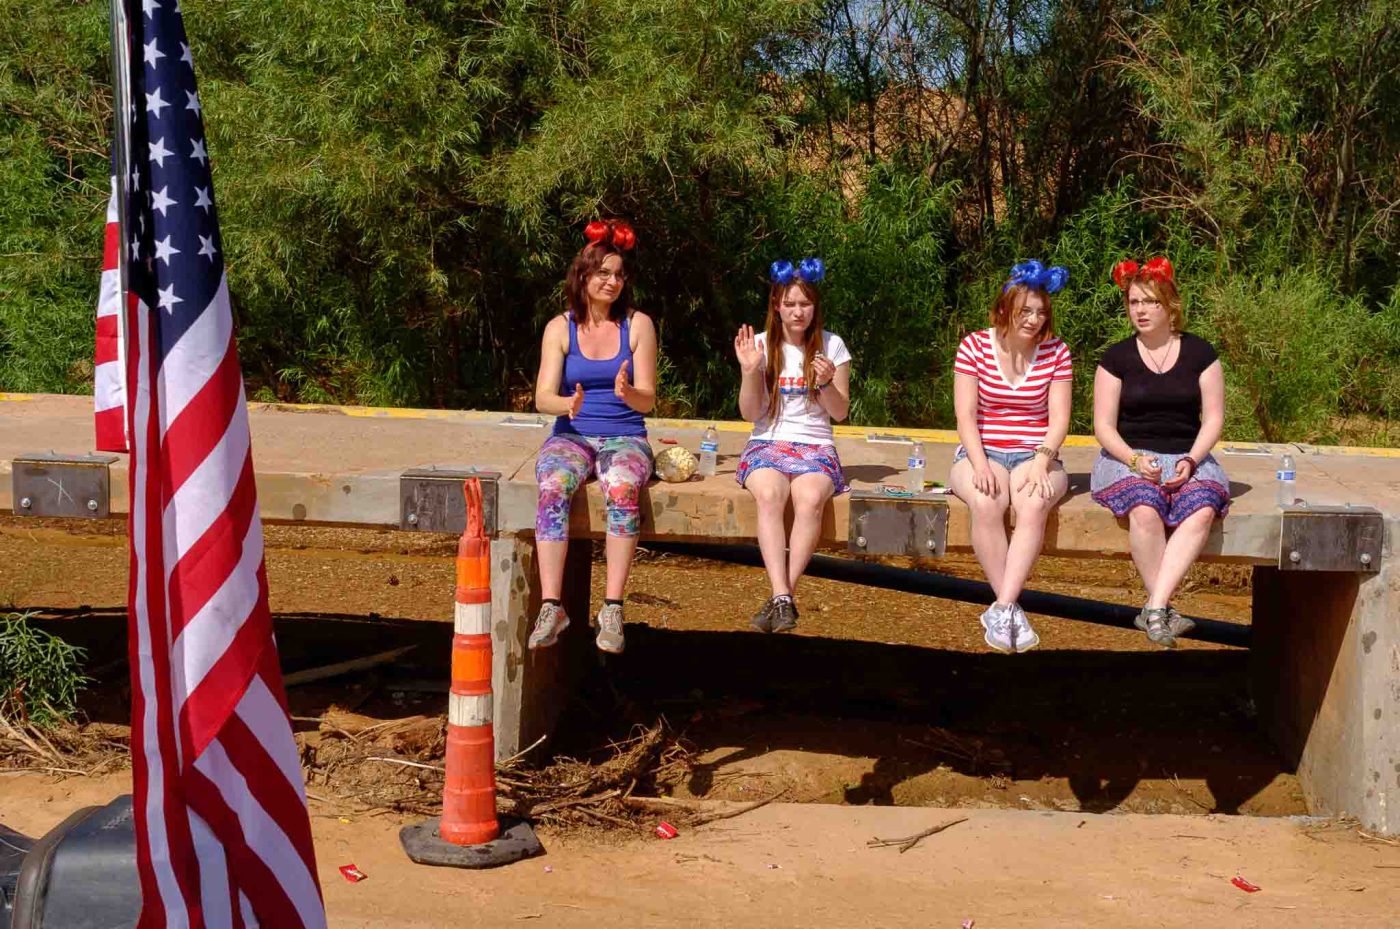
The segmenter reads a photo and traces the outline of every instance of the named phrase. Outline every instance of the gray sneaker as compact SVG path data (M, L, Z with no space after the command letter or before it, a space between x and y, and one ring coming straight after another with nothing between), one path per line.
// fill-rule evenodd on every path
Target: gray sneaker
M1012 631L1014 608L993 603L981 616L980 620L985 632L984 639L987 645L998 651L1010 653L1016 649L1012 639Z
M556 644L559 635L569 626L570 620L561 606L546 602L541 608L526 646L532 650L540 648L550 647Z
M1135 626L1146 633L1148 639L1154 643L1167 648L1173 648L1177 645L1169 627L1169 613L1167 608L1144 608L1133 621Z
M598 649L611 654L621 654L624 650L625 644L623 630L623 610L620 604L605 604L597 614L596 623L598 631L595 642Z
M1012 620L1011 624L1012 644L1016 653L1021 653L1031 650L1039 644L1040 640L1038 635L1030 624L1026 615L1019 604L1013 604L1011 608Z
M1167 609L1168 613L1168 627L1171 634L1174 638L1184 637L1193 631L1197 625L1194 620L1181 614L1174 608L1169 605Z
M794 601L791 596L773 598L773 606L770 615L771 631L775 633L788 632L797 627L799 614Z

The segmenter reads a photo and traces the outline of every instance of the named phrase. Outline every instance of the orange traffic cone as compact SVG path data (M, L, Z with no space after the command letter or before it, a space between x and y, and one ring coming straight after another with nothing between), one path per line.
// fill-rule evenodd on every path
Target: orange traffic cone
M417 863L477 868L497 865L542 853L543 849L526 822L509 822L504 835L496 814L494 739L493 725L490 560L490 541L484 532L482 494L478 478L465 481L466 525L458 546L444 793L441 819L404 827L399 836L408 856Z

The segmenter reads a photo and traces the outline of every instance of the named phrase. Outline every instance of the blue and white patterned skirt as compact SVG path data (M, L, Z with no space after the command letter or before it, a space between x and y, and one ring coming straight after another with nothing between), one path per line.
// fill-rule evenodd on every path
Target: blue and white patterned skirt
M1228 477L1214 457L1207 455L1190 479L1174 492L1169 492L1160 484L1147 480L1105 452L1101 452L1092 469L1090 486L1092 498L1118 517L1124 516L1135 506L1145 505L1155 509L1169 528L1177 526L1193 513L1205 507L1211 507L1219 519L1227 516L1230 500ZM1134 450L1156 458L1164 476L1169 479L1175 472L1176 463L1186 455Z

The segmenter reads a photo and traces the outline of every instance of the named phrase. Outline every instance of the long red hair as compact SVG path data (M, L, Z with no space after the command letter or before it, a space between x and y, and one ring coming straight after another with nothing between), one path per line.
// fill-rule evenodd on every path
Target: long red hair
M798 288L813 304L812 318L804 335L802 347L804 355L803 366L804 383L810 387L813 382L813 362L817 353L821 351L824 323L819 292L813 284L799 279L785 285L775 284L770 287L765 335L766 368L765 375L768 401L765 419L770 423L774 421L781 408L779 380L783 366L782 350L785 338L779 307L789 288Z

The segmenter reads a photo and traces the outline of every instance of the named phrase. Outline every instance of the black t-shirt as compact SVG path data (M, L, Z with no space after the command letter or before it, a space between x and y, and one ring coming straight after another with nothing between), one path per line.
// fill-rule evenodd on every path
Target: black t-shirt
M1147 365L1140 355L1135 336L1115 344L1105 351L1099 366L1122 381L1117 428L1124 441L1134 449L1174 454L1188 453L1200 429L1201 405L1199 375L1217 359L1217 354L1210 342L1184 331L1180 336L1179 356L1171 368L1160 374Z

